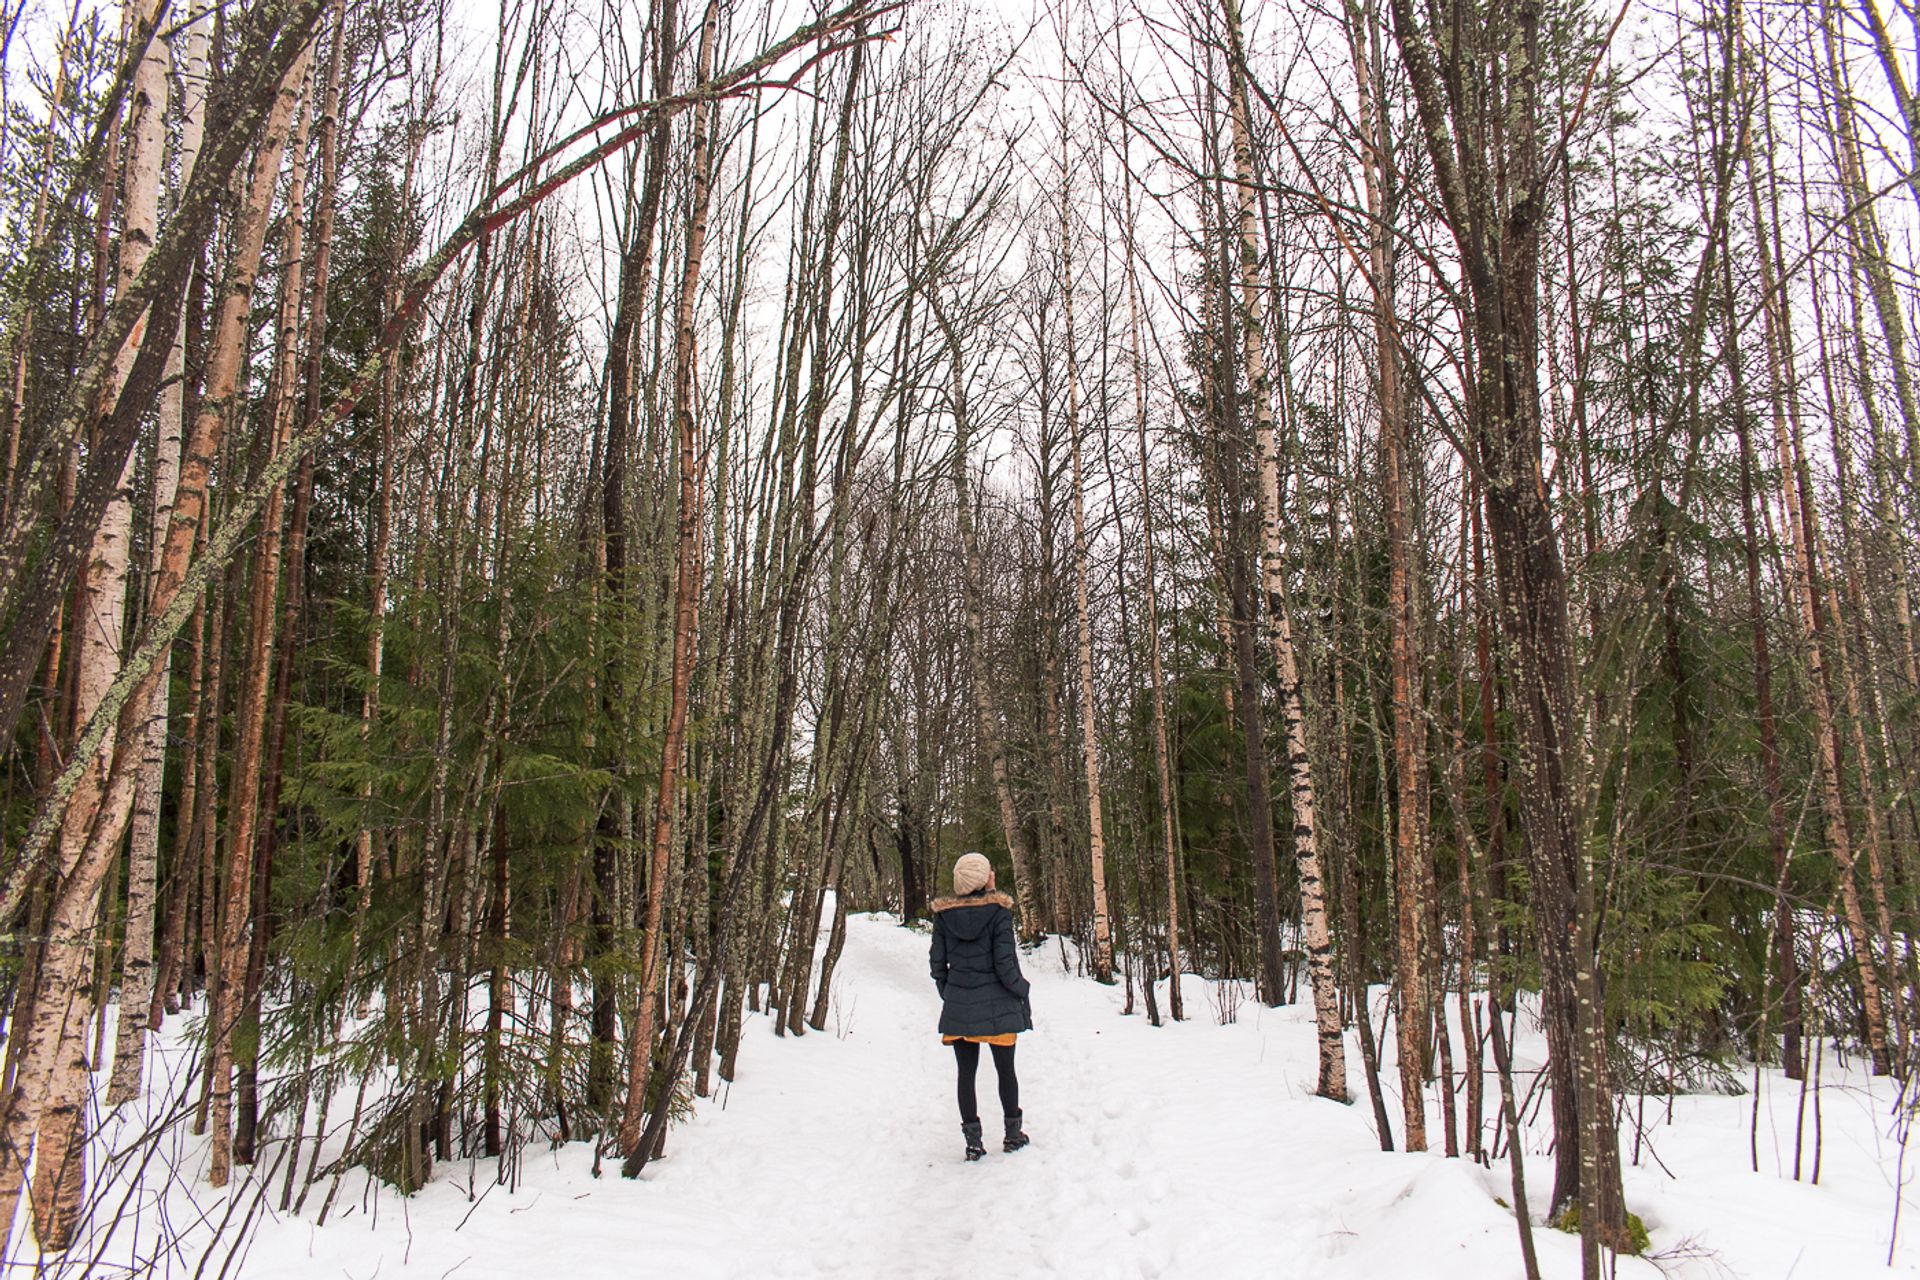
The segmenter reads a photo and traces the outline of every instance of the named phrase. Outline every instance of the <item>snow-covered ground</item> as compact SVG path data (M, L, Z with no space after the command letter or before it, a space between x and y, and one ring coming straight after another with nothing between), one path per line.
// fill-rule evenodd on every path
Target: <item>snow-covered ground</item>
M1190 976L1184 991L1189 1021L1159 1028L1120 1014L1122 993L1065 972L1057 943L1025 955L1037 1025L1018 1050L1030 1149L1000 1154L991 1063L979 1078L990 1155L965 1164L953 1100L952 1057L932 1032L938 1002L925 972L926 935L882 916L853 917L827 1031L779 1041L764 1018L749 1022L738 1080L670 1133L669 1153L636 1182L594 1174L587 1145L528 1151L514 1187L495 1186L492 1161L440 1165L435 1182L410 1199L362 1178L350 1179L324 1228L306 1216L265 1215L235 1276L264 1279L679 1277L1250 1277L1500 1279L1522 1275L1507 1166L1378 1151L1355 1044L1348 1045L1357 1105L1343 1106L1313 1098L1314 1033L1307 1006L1268 1009ZM1653 1259L1620 1261L1618 1276L1827 1280L1920 1272L1920 1246L1902 1249L1887 1270L1900 1149L1889 1136L1891 1088L1827 1061L1821 1076L1821 1184L1791 1179L1797 1085L1763 1072L1758 1174L1750 1169L1751 1097L1698 1096L1648 1103L1639 1163L1626 1171L1627 1200L1652 1231ZM1551 1280L1579 1275L1576 1238L1536 1226L1542 1271ZM168 1194L174 1226L199 1213L223 1214L223 1197L202 1187ZM107 1249L149 1251L156 1226L149 1214ZM1552 1169L1537 1153L1527 1166L1538 1222ZM161 1272L192 1276L199 1261L184 1252ZM1804 1121L1811 1166L1812 1109ZM195 1167L199 1142L182 1151Z

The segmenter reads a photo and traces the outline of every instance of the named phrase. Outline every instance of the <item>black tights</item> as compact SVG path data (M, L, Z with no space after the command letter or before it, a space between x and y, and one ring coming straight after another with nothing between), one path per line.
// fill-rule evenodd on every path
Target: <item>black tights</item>
M953 1043L958 1069L958 1101L963 1123L978 1123L978 1118L975 1078L980 1058L980 1043L961 1040ZM998 1091L1004 1115L1015 1116L1020 1115L1019 1088L1014 1063L1015 1045L989 1045L998 1079Z

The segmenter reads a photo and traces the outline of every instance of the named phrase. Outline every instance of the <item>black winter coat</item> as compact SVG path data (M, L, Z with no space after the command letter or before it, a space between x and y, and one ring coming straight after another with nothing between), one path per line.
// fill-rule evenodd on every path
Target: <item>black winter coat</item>
M1019 968L1011 899L1001 892L981 891L966 896L939 898L932 904L934 927L929 969L944 1002L938 1032L953 1036L987 1036L1032 1030L1028 984Z

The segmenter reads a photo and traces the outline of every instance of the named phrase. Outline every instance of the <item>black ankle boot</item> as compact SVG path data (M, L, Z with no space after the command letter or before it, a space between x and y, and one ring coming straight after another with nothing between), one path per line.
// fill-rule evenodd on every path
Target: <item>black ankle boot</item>
M1015 1112L1004 1117L1005 1131L1003 1150L1009 1153L1017 1151L1029 1144L1030 1139L1022 1130L1023 1113Z
M962 1129L966 1144L965 1159L970 1162L980 1160L985 1154L981 1122L977 1121L963 1122Z

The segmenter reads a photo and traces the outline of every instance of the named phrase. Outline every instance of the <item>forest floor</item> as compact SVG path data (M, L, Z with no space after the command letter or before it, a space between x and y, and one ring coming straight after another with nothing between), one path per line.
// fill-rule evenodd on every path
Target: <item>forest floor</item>
M1379 1151L1355 1043L1348 1046L1357 1104L1342 1106L1313 1097L1314 1033L1308 1004L1262 1008L1239 987L1185 980L1187 1022L1159 1027L1121 1014L1124 992L1068 973L1058 942L1025 954L1037 1026L1017 1055L1031 1148L1002 1155L990 1061L979 1079L990 1154L965 1164L953 1100L952 1057L933 1033L937 999L925 971L927 935L884 916L853 916L826 1030L780 1041L765 1018L749 1019L737 1079L670 1132L667 1156L631 1183L609 1166L596 1178L588 1144L527 1150L511 1186L495 1185L495 1161L442 1163L429 1187L408 1199L366 1178L350 1179L323 1228L305 1216L265 1214L233 1276L573 1280L577 1277L1277 1277L1495 1280L1522 1275L1507 1165ZM1749 1162L1752 1097L1713 1094L1647 1101L1644 1138L1626 1175L1627 1200L1652 1232L1652 1260L1621 1259L1617 1276L1823 1280L1920 1272L1920 1245L1905 1247L1887 1269L1900 1152L1888 1121L1892 1090L1828 1059L1821 1074L1821 1183L1791 1179L1798 1086L1763 1072L1758 1175ZM1578 1276L1577 1239L1535 1226L1546 1280ZM221 1206L204 1185L163 1198L174 1226ZM1537 1223L1550 1189L1551 1164L1537 1153L1526 1164ZM154 1206L107 1250L152 1248ZM191 1247L158 1269L163 1274L195 1274ZM1517 1068L1538 1067L1538 1043L1523 1036ZM1537 1116L1527 1146L1544 1151L1546 1117ZM200 1140L181 1139L187 1169L199 1164ZM1811 1165L1813 1123L1808 1106L1804 1158ZM162 1060L177 1069L186 1055L174 1044ZM1439 1144L1439 1112L1430 1098L1430 1132ZM1399 1097L1387 1101L1398 1133Z

